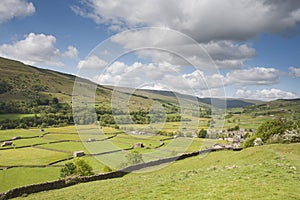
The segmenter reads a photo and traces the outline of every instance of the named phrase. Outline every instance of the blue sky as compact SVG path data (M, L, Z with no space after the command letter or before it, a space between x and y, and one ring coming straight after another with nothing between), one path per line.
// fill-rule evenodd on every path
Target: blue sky
M179 1L171 0L120 1L110 0L54 0L50 1L28 0L3 0L0 12L0 56L18 60L31 65L84 76L100 84L119 85L138 88L165 89L171 89L180 92L200 96L248 98L252 99L271 100L279 98L300 98L300 93L300 31L300 2L291 0L283 1L262 0L258 2L253 0L242 1L226 0ZM130 52L120 57L120 53ZM192 61L193 66L185 61ZM146 46L152 49L145 50ZM202 50L196 46L201 45Z

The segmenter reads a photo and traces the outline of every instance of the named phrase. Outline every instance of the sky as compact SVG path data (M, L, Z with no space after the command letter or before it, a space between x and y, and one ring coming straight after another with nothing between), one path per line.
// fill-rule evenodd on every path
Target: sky
M119 0L2 0L0 10L0 56L21 61L26 64L81 76L89 79L100 84L125 86L135 88L169 90L204 97L219 97L257 99L267 101L282 98L288 99L300 97L300 1L294 0L189 0L185 1L173 0Z

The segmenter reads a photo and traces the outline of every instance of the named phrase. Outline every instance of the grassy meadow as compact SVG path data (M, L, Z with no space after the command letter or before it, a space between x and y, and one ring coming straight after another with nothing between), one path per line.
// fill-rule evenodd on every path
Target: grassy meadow
M75 126L67 126L69 127L50 128L46 128L42 131L36 128L30 129L22 129L0 130L0 141L9 140L18 135L21 138L13 141L14 146L0 147L0 178L1 182L6 184L0 184L0 193L9 189L23 185L58 179L59 177L60 168L69 160L65 160L72 157L72 152L83 150L87 155L83 157L93 168L95 173L101 173L105 165L113 166L111 168L116 169L120 167L120 162L125 162L124 157L125 153L122 149L131 148L135 143L142 142L145 146L145 148L134 149L130 150L142 153L144 162L172 156L186 152L196 151L201 149L204 143L203 139L195 138L182 138L172 139L172 137L160 135L133 135L124 133L120 130L108 127L102 127L102 129L97 129L93 126L87 126L79 127L80 134L78 134ZM116 150L119 151L102 155L90 156L88 154L99 154ZM28 180L24 172L32 175ZM88 142L89 137L98 141ZM159 148L163 139L169 139L164 141L164 145ZM171 126L172 121L165 126ZM111 161L106 163L101 162L107 160Z
M271 145L246 149L239 152L228 151L214 152L204 156L200 156L176 162L169 165L152 168L153 172L133 173L121 178L81 184L59 190L30 195L27 199L42 199L46 198L57 199L138 199L142 198L157 199L173 199L175 195L180 199L281 199L299 199L299 189L295 186L300 180L299 174L300 164L300 144L292 144L290 145ZM42 131L36 128L0 130L0 141L6 141L18 136L22 138L13 141L14 146L0 147L0 193L16 187L59 179L61 167L72 159L72 152L82 150L86 154L83 158L91 165L95 173L102 173L107 165L113 170L120 168L120 163L126 162L125 155L129 152L137 151L142 154L142 159L146 162L177 155L188 152L198 151L204 148L209 147L215 143L225 143L225 141L187 137L174 137L168 133L175 133L179 131L190 134L200 129L207 129L211 125L209 118L199 118L188 115L183 115L187 121L144 124L120 124L119 128L89 125L81 126L52 127L46 128ZM274 118L268 113L257 113L257 107L250 112L246 112L242 109L230 109L226 111L231 114L224 119L224 129L231 128L237 126L247 129L256 129L262 122ZM137 131L152 132L159 130L165 131L166 135L145 134L133 134L133 130ZM138 142L142 142L145 148L130 149ZM23 115L11 115L11 117L27 117ZM110 188L119 188L114 191ZM90 143L90 139L96 140Z
M49 198L54 199L175 199L211 199L300 199L300 189L298 186L300 179L300 144L278 144L249 148L239 152L229 151L223 151L210 153L204 156L194 157L172 163L157 171L149 172L132 173L120 178L84 183L62 189L32 194L26 197L21 197L17 199L45 199Z

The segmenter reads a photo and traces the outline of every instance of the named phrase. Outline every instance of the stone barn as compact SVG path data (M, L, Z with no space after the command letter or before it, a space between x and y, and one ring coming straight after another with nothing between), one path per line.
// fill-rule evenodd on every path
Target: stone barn
M90 138L89 137L88 142L93 142L97 140L93 138L92 138Z
M22 138L19 136L15 136L11 139L13 140L17 140Z
M11 141L4 141L1 146L3 147L8 146L13 146L13 142Z
M73 157L81 157L85 155L84 151L80 150L82 151L77 151L73 152Z
M133 148L144 148L145 147L143 143L141 142L139 142L135 144L134 143Z

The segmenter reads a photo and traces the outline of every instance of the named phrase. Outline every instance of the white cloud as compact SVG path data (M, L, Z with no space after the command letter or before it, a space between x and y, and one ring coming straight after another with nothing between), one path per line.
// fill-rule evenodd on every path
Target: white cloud
M290 99L295 98L297 97L295 93L272 88L273 89L268 90L268 89L259 90L251 91L253 90L242 89L238 89L235 94L235 97L246 98L251 99L266 100L285 99Z
M98 56L92 55L93 56L89 56L86 60L83 60L79 61L78 65L77 66L78 69L104 69L107 64L107 62L99 58Z
M230 84L249 85L269 85L274 84L279 82L279 72L277 69L273 68L255 67L255 68L239 70L234 70L226 74L226 84Z
M94 81L105 85L110 85L127 87L134 88L149 88L159 90L167 90L176 91L185 94L200 96L204 90L209 90L215 88L223 88L223 76L217 74L209 75L204 74L202 71L196 70L192 72L188 73L183 72L181 67L172 65L166 62L162 63L150 63L146 64L138 62L133 63L131 66L119 61L116 61L110 66L101 74L93 78Z
M182 32L191 36L199 42L207 42L213 40L236 40L238 41L250 39L263 32L274 33L287 30L296 26L300 21L300 2L293 0L278 1L270 0L241 0L243 1L229 0L225 1L219 0L192 0L188 1L164 0L146 0L142 1L138 0L129 0L125 1L111 0L84 0L82 8L74 6L72 8L74 12L81 16L93 19L98 24L108 24L115 30L120 30L127 28L147 26L168 27Z
M14 18L15 17L24 17L32 14L35 12L35 8L33 4L34 3L28 2L25 0L3 0L1 1L0 12L0 23L2 23L9 20Z
M13 59L19 60L27 64L34 65L58 66L65 66L61 60L61 58L65 56L70 58L78 53L77 49L75 47L69 46L67 51L65 53L61 53L59 49L55 47L56 40L55 36L42 34L29 33L23 40L17 41L12 44L4 44L0 46L0 56L7 57Z
M218 68L238 68L243 66L244 61L248 60L255 56L256 50L245 44L236 44L231 41L210 41L212 42L198 44L190 38L179 33L168 29L152 28L150 29L140 29L133 31L123 32L112 37L111 41L115 43L119 44L128 50L132 50L139 49L139 50L135 52L139 57L146 58L150 58L154 62L161 62L166 61L175 65L190 65L185 61L187 60L191 61L200 68L215 68L212 60L214 61ZM146 48L151 46L151 50L140 50L141 48Z
M290 74L291 76L300 78L300 68L291 67L289 68Z
M72 58L77 58L79 53L77 49L78 48L76 48L73 46L68 46L67 51L63 53L63 56L69 58L74 59Z

